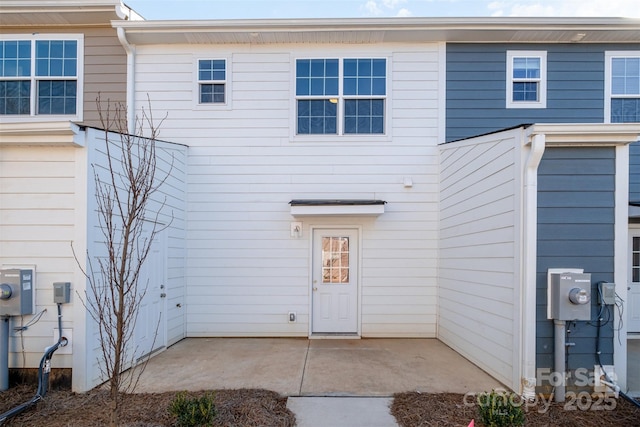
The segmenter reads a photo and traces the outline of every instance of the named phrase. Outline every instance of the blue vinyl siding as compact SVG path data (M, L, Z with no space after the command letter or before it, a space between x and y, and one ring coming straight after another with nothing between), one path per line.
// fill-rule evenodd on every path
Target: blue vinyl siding
M637 49L637 45L569 44L546 45L542 44L447 44L446 97L446 141L452 141L529 123L604 123L604 91L605 51ZM506 109L506 52L509 50L547 51L547 109Z
M614 272L614 231L615 149L610 147L591 148L550 148L546 150L539 168L538 190L537 301L537 322L536 326L537 346L536 367L553 369L554 340L553 321L547 319L547 268L582 268L587 273L591 273L592 283L591 313L594 320L598 311L595 289L599 281L613 282ZM568 328L571 332L566 341L576 344L567 348L568 369L586 368L592 370L595 363L596 327L584 321L570 322ZM602 364L613 364L613 330L611 322L601 329Z

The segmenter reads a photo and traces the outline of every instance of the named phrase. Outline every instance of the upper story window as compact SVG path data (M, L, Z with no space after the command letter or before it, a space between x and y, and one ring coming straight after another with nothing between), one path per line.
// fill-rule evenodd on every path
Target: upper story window
M358 134L385 134L386 87L387 83L386 58L354 58L332 59L297 59L296 67L297 135L320 134L339 135Z
M80 117L82 95L79 91L81 78L82 36L69 36L52 35L48 36L38 35L28 39L14 36L0 40L0 116L46 116L59 115Z
M507 51L506 108L546 108L546 88L547 84L546 59L546 51Z
M607 83L606 86L606 119L613 123L621 123L640 122L640 52L606 52L606 66L605 70Z
M226 59L202 59L198 61L198 72L199 104L226 104Z

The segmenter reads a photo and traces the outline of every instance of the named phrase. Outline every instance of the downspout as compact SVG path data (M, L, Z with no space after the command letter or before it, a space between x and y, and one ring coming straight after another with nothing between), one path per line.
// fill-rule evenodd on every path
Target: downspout
M127 82L126 86L127 122L128 134L134 134L136 126L135 119L135 113L136 109L135 102L135 53L136 55L135 46L128 42L124 28L120 27L117 30L118 39L127 53Z
M530 401L535 399L536 375L536 326L536 276L537 254L537 188L538 168L545 150L546 139L544 134L535 134L531 140L531 147L525 167L523 223L523 268L522 319L521 323L522 351L522 395L524 399Z

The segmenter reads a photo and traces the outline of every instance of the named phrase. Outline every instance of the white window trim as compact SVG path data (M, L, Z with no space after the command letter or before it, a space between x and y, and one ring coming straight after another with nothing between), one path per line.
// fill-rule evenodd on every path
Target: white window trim
M212 55L199 55L193 57L193 85L192 90L193 110L231 110L232 106L232 62L230 56ZM199 60L225 60L225 103L200 103L200 85L201 81L199 79Z
M66 121L80 122L83 120L84 106L84 34L74 34L48 33L46 34L0 34L0 40L5 41L9 40L26 41L32 42L31 57L31 72L28 78L32 84L32 92L30 102L30 115L0 115L0 123L41 122ZM37 94L33 82L40 79L35 76L35 40L72 40L77 41L77 75L75 79L67 78L59 78L57 77L53 80L77 80L76 105L76 115L58 115L36 114ZM16 80L25 80L26 78L16 78Z
M640 57L640 51L605 51L605 67L604 98L604 123L611 123L611 102L614 97L612 94L611 80L612 76L612 59L619 58ZM615 98L637 98L637 95L616 95Z
M540 109L546 108L547 100L547 51L523 51L513 50L507 51L506 60L506 108L509 109L535 108ZM522 57L535 57L540 58L540 79L524 79L527 81L537 81L539 84L539 97L538 101L513 101L513 85L514 81L513 74L513 59Z
M290 80L291 102L290 129L290 140L296 142L318 142L324 144L332 142L364 142L368 143L377 142L387 142L391 140L392 84L391 61L392 56L378 53L362 53L352 54L343 52L339 54L331 53L324 55L311 55L297 54L291 56L290 67L291 78ZM381 134L343 134L344 122L344 101L345 97L343 93L343 59L371 59L386 59L386 94L382 96L364 96L360 97L348 96L348 99L362 98L364 99L381 98L385 99L384 124L385 132ZM339 86L337 120L337 134L297 134L297 100L302 99L334 98L329 96L296 96L296 65L298 59L338 59L339 67Z

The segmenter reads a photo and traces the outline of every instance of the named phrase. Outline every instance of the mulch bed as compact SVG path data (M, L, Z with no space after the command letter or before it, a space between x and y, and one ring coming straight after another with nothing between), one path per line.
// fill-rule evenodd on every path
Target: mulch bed
M483 425L478 421L478 409L476 405L465 404L465 397L461 394L446 393L434 394L423 394L416 392L395 394L391 408L391 412L401 427L452 426L467 426L473 418L477 426ZM586 409L586 404L581 406L586 410L580 410L577 406L572 406L571 402L561 403L551 402L546 412L544 406L540 404L526 408L525 415L526 419L525 426L540 427L558 426L569 427L605 427L640 426L640 409L621 398L616 400L614 409L601 405L599 410L592 410ZM565 405L575 409L571 410L565 409ZM468 403L474 402L471 398Z
M36 406L12 419L6 426L91 427L109 425L109 400L107 391L94 390L83 394L78 394L67 391L51 391ZM214 397L217 414L213 427L242 426L258 426L291 427L295 425L295 415L285 407L287 399L272 391L257 389L240 389L236 390L215 390ZM177 392L148 394L128 394L123 397L120 425L133 427L162 426L174 426L175 419L169 414L168 409ZM30 400L36 392L32 387L18 386L0 394L0 414L22 403ZM201 396L207 392L187 393L192 397Z
M107 425L109 420L108 392L97 390L82 394L55 390L49 392L43 401L10 421L7 426L25 426L78 427ZM286 398L274 392L260 389L214 390L217 414L214 427L229 426L251 427L255 426L292 427L296 424L295 415L286 408ZM465 395L449 393L430 394L413 392L395 394L390 411L401 427L436 426L467 426L472 418L479 427L477 407L472 404L465 404ZM640 426L640 410L623 399L617 399L615 409L589 410L566 410L564 404L551 403L547 411L543 413L541 404L526 410L526 426L562 426L573 427ZM168 408L177 392L149 394L129 394L124 396L122 410L121 425L134 427L171 426L176 421L169 415ZM0 393L0 414L32 398L35 392L33 387L19 386ZM188 394L194 397L208 393L203 391Z

